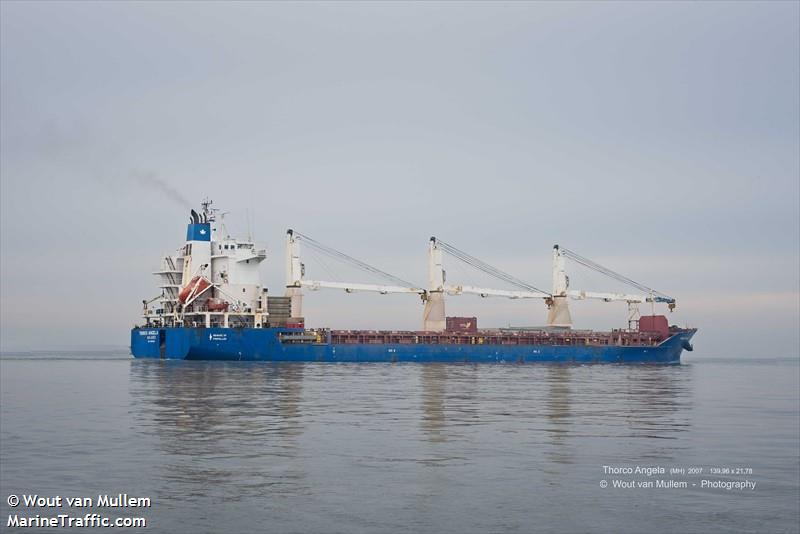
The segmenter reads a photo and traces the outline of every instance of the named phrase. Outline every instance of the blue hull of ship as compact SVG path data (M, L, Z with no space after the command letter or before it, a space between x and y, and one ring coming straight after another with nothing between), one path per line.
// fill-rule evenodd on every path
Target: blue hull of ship
M283 344L278 337L281 333L302 332L302 329L272 328L136 328L131 331L131 353L137 358L204 360L298 362L355 363L379 362L454 363L638 363L671 364L679 363L681 353L688 345L696 330L684 330L673 335L656 346L597 346L537 345L357 344Z

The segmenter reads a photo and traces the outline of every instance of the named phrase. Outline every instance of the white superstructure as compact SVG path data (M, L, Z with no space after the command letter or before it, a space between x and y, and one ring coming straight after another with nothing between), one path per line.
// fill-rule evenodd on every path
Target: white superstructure
M263 326L267 315L267 294L260 282L259 265L266 257L266 250L257 248L254 242L233 238L227 233L222 218L209 200L202 202L202 212L191 211L186 241L174 256L162 257L160 269L153 274L159 276L162 295L144 303L144 317L149 325L178 326L232 326L236 325L258 327Z

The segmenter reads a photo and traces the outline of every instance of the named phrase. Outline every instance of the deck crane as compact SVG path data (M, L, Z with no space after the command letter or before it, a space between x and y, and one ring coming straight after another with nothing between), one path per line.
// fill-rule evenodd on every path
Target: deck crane
M286 236L286 296L291 298L291 317L302 317L302 287L312 290L327 289L340 289L350 293L357 291L377 292L383 294L415 294L420 296L425 304L423 315L423 328L427 331L444 331L446 327L444 295L474 294L483 297L500 297L512 299L542 299L548 308L547 326L558 328L572 328L572 322L567 300L599 299L606 302L625 301L629 308L629 327L639 319L638 305L643 302L666 303L671 311L675 308L675 299L598 264L568 249L554 245L553 252L552 292L548 292L498 269L435 237L430 237L428 253L428 287L424 289L323 244L303 234L290 229ZM305 266L301 260L300 245L301 240L311 249L387 280L386 284L372 284L305 279ZM566 258L613 279L640 290L644 294L601 292L569 289L569 279L566 273ZM463 285L447 284L443 263L443 253L510 285L516 289L501 289Z
M444 300L444 295L474 294L483 297L495 296L516 299L538 298L550 302L551 294L498 269L435 237L431 237L429 243L429 283L424 315L424 329L428 331L441 331L445 329L446 323ZM505 282L517 288L516 290L497 289L464 285L446 285L446 273L443 267L443 252L460 261L495 278Z
M649 301L653 307L657 303L666 303L670 311L674 310L677 302L674 298L633 280L559 245L553 245L553 286L552 297L549 302L548 325L555 327L572 327L572 322L568 306L567 299L579 300L596 299L607 302L622 301L628 303L629 315L629 328L633 328L639 320L638 304ZM569 289L569 278L566 274L565 263L567 258L589 269L642 291L642 294L599 292Z
M357 291L377 292L381 294L414 294L422 296L424 301L426 290L417 287L413 284L374 267L317 241L299 232L289 229L286 235L286 296L290 297L292 317L302 317L302 287L312 290L326 289L341 289L349 293ZM356 267L362 270L386 279L388 284L369 284L305 279L305 265L301 262L300 251L300 241L318 252Z

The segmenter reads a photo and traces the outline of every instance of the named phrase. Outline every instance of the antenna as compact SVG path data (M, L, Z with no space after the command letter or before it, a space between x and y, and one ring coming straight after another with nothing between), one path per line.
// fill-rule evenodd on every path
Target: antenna
M220 220L220 222L225 239L230 239L230 235L224 221L225 217L229 212L222 212L219 214Z
M250 217L250 212L249 207L246 211L247 233L248 231L248 241L251 242L253 241L251 228Z
M213 201L206 197L201 203L203 215L202 218L202 222L211 222L215 221L215 214L220 210L212 207Z

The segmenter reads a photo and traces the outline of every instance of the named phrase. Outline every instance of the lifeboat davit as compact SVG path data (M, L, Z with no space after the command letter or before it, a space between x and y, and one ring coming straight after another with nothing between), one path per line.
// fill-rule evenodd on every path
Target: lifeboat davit
M209 311L228 311L229 303L218 298L209 298L206 304Z
M184 305L190 297L201 293L211 286L211 283L203 277L198 275L192 278L188 284L182 288L178 295L178 300Z

